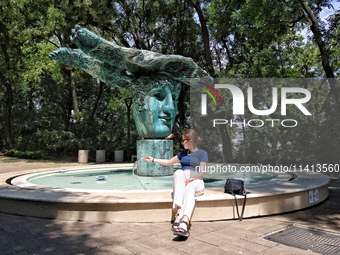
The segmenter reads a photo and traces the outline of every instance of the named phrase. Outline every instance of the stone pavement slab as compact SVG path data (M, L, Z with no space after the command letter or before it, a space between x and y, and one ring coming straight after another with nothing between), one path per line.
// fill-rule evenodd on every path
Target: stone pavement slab
M102 223L70 222L9 215L0 213L0 218L10 220L15 223L14 228L9 228L10 222L5 223L6 230L0 228L0 247L6 247L0 254L14 254L18 252L29 252L29 254L132 254L229 254L237 254L241 251L245 254L255 254L259 251L265 250L267 246L250 241L242 240L248 234L230 225L234 225L234 221L195 223L196 233L193 231L192 236L187 239L180 239L172 234L170 230L171 223L134 223L130 224L118 223ZM232 238L226 238L230 233L234 234ZM205 232L200 231L205 228ZM210 223L211 227L207 227Z

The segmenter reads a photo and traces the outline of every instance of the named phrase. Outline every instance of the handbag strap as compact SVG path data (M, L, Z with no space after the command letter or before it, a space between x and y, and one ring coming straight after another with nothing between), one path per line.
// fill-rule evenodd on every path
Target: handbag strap
M241 217L239 214L238 205L237 201L236 196L232 191L232 193L234 196L236 207L237 214L240 221L242 221L245 208L246 202L246 193L247 195L246 190L244 186L244 199L243 206L241 214Z

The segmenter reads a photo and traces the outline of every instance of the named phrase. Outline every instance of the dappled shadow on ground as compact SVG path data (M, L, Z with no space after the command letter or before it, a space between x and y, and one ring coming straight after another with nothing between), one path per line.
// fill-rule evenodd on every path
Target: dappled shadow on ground
M4 255L15 254L34 254L38 255L47 254L59 255L100 254L163 254L167 252L169 254L187 254L186 252L182 252L171 246L173 236L170 230L170 222L153 224L143 223L109 223L87 222L76 222L44 219L29 217L18 216L0 213L0 254Z
M334 231L340 231L340 195L340 179L331 179L329 186L329 197L322 203L306 209L295 212L289 213L284 214L276 216L272 216L271 218L276 219L289 220L299 224L304 224L318 228L326 230L328 229Z
M31 254L78 254L96 248L96 244L88 244L88 234L81 231L79 233L79 223L76 222L72 228L70 223L56 222L52 220L41 219L29 217L23 217L0 213L0 240L1 254L14 254L18 253Z
M6 255L9 254L51 254L55 255L94 254L136 254L137 250L128 250L120 245L140 237L140 235L128 230L121 226L119 229L115 229L115 225L108 223L92 223L80 222L60 221L45 219L18 216L0 213L0 254Z

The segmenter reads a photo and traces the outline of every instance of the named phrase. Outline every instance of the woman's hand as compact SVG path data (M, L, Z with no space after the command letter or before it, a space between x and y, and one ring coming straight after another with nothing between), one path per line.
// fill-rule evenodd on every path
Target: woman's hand
M141 85L133 86L142 72L147 77L151 77L151 73L161 73L175 80L191 86L206 88L200 83L192 83L190 78L198 78L205 83L209 84L213 84L213 80L206 71L201 68L190 58L177 55L164 55L156 52L131 48L122 47L113 42L109 42L92 32L86 29L76 25L72 32L71 40L80 48L74 49L62 47L50 53L50 57L55 60L62 62L63 64L79 68L90 74L92 76L106 83L126 89L133 90ZM148 80L143 82L149 82Z
M186 178L185 182L185 186L186 186L191 182L197 180L203 180L200 178Z
M149 156L144 157L142 158L148 162L152 162L153 160L153 158Z

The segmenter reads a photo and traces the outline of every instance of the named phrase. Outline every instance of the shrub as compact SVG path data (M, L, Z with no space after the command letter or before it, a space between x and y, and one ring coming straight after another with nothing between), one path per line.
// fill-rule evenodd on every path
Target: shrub
M26 151L25 154L25 158L30 159L34 159L35 152L31 151Z
M7 156L12 157L16 157L26 159L43 159L44 157L44 156L41 150L37 151L26 151L24 152L13 149L14 150L8 150L4 152L4 155Z
M9 157L13 157L15 152L15 150L13 149L11 150L5 150L4 155Z
M43 154L41 150L37 151L35 151L33 155L33 159L42 159L43 158Z
M14 153L14 157L23 158L24 158L25 153L20 151L15 151Z

